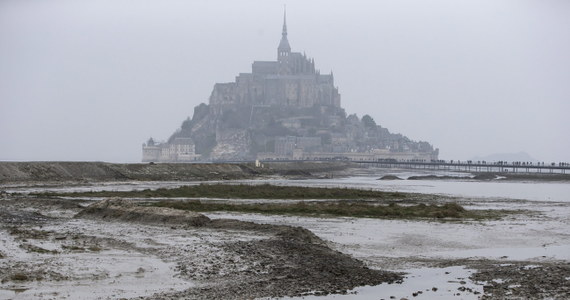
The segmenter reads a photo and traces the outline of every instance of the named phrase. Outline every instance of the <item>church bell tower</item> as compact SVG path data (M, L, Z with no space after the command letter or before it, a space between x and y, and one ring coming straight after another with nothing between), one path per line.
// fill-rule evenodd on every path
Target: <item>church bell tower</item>
M284 17L282 33L282 37L278 47L278 61L280 62L284 60L289 56L291 52L291 48L288 41L287 36L286 14L286 11L284 11Z

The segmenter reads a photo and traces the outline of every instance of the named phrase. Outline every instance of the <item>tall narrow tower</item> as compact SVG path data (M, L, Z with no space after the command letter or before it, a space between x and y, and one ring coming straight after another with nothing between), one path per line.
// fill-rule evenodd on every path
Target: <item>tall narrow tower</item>
M291 48L288 41L287 36L286 14L286 10L284 10L284 17L282 33L282 37L278 47L278 61L282 61L283 60L290 55L291 51Z

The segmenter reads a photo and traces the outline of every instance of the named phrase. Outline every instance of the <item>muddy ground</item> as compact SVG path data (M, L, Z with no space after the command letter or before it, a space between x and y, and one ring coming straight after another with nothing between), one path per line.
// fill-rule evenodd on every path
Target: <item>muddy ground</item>
M144 299L238 299L271 298L287 296L342 294L358 286L386 284L400 284L405 279L401 273L383 271L377 266L368 266L364 262L332 249L333 245L304 228L207 217L200 214L166 208L142 207L136 202L118 199L105 200L96 203L77 200L22 197L5 194L0 202L3 208L0 212L0 299L75 299L80 298L103 299L129 298ZM390 261L388 257L380 265L389 266L412 264L434 267L465 266L477 271L468 278L458 278L459 286L453 294L460 298L466 294L483 299L566 299L570 297L570 264L566 261L528 261L480 259L446 259L428 260L411 256ZM428 296L442 287L434 286L432 291L408 291L414 297ZM482 292L472 288L462 280L475 282L483 286Z
M87 279L95 285L119 281L114 289L112 284L107 293L99 293L98 298L135 297L154 299L250 299L258 297L274 297L316 294L343 293L358 286L401 282L402 276L396 273L370 269L362 262L329 248L327 243L306 229L280 225L266 225L234 220L212 219L199 214L165 208L143 207L127 200L105 200L85 208L84 203L68 200L21 198L9 198L1 201L3 209L0 216L0 282L1 298L35 299L66 298L91 298L89 291L76 291L75 287L83 285ZM140 286L129 287L129 282L147 276L154 276L151 262L142 262L143 258L158 259L170 264L171 274L157 274L178 279L172 286L151 287L140 294ZM142 260L139 264L120 260L133 253ZM130 270L115 269L113 264L130 264ZM106 257L114 256L118 259L105 262ZM77 258L82 256L88 257L83 264ZM171 278L162 278L167 282Z
M509 221L466 225L459 222L440 232L437 224L420 221L411 222L387 221L368 228L387 231L379 234L375 238L397 236L393 241L375 245L374 253L379 257L371 257L364 251L367 246L354 242L338 242L318 230L319 226L331 227L327 223L339 223L338 235L358 234L367 221L336 218L315 221L313 225L291 218L279 223L277 217L239 216L232 220L225 216L213 214L203 215L158 208L142 208L131 202L120 200L107 201L88 207L93 201L34 197L3 192L0 187L0 299L247 299L352 293L351 288L368 285L379 285L380 289L403 285L414 278L400 273L411 266L446 269L455 266L470 268L472 273L450 277L455 285L445 295L470 299L570 299L570 266L568 260L544 259L427 258L419 255L422 251L430 252L432 248L459 249L470 243L458 236L469 226L486 231L482 236L494 242L501 241L496 236L504 237L504 243L495 247L506 247L526 234L544 244L547 250L549 242L558 241L555 247L567 245L570 238L568 232L568 204L556 203L544 204L544 211L532 216L535 224L544 223L545 228L533 228L526 225L528 217L515 217ZM65 189L71 185L98 182L156 178L174 180L239 179L278 174L289 176L327 175L331 166L317 165L313 169L324 173L290 172L286 169L259 173L249 166L185 166L136 164L111 166L100 162L86 168L85 163L0 163L0 183L9 182L10 187L21 185L27 190L31 183ZM435 284L426 289L410 289L401 294L408 298L429 299L445 287ZM463 205L497 206L499 202L464 199ZM535 204L519 202L530 210ZM344 166L334 174L348 172ZM514 230L496 229L507 227Z

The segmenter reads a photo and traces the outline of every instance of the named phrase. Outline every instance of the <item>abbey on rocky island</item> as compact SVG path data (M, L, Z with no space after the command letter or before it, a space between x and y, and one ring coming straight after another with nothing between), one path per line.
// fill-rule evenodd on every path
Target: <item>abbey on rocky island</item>
M400 134L393 134L379 125L367 114L361 119L354 115L347 115L341 105L340 94L334 84L334 74L322 74L316 69L314 60L301 53L291 51L287 33L286 17L284 16L282 35L277 51L277 61L253 61L251 73L240 73L234 82L215 84L207 105L203 103L195 107L193 117L184 121L179 129L166 142L158 143L151 139L143 145L143 162L176 162L234 160L273 160L294 159L298 160L335 159L370 161L382 159L411 160L438 160L438 152L428 142L415 142Z

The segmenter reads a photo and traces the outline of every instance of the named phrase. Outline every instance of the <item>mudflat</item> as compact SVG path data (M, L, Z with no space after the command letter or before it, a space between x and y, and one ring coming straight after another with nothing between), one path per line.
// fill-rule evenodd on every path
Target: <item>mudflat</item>
M41 298L142 297L169 299L224 299L293 296L308 293L318 294L343 293L358 286L400 282L401 274L368 268L363 262L328 247L326 242L304 228L281 225L267 225L244 221L221 219L211 219L201 214L176 209L156 207L141 207L132 201L119 199L102 200L88 205L72 200L9 197L1 202L2 208L0 230L2 237L0 249L0 297L5 298Z
M201 211L149 204L163 201L192 203L195 199L165 199L163 195L139 198L116 194L97 197L70 197L69 191L171 189L200 183L184 181L154 182L134 180L83 180L77 181L4 181L0 191L0 299L94 299L98 298L155 299L261 299L286 297L311 299L330 294L348 299L390 298L489 299L564 299L570 298L569 229L570 202L463 197L455 198L439 195L412 195L390 192L387 199L405 207L422 204L442 206L452 201L467 211L509 211L486 218L420 216L416 218L328 215L320 213L291 214L278 211L258 212L219 210ZM292 199L262 199L242 199L235 205L274 203L289 203ZM370 198L343 200L348 204L378 205ZM340 199L322 199L309 205L328 205ZM205 203L227 202L234 199L204 199L199 200ZM253 176L267 179L268 173ZM319 186L318 179L306 182ZM337 173L351 173L348 168Z

